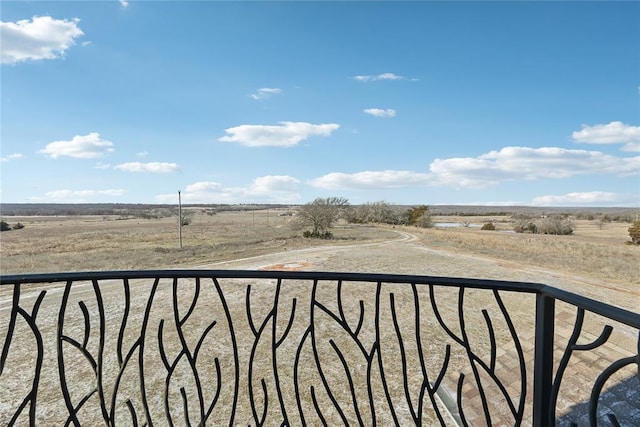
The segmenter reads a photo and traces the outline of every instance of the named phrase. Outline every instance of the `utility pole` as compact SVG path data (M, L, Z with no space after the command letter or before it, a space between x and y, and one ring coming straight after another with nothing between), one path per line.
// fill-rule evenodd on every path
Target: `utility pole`
M183 246L182 243L182 217L181 198L181 193L182 192L178 191L179 205L179 219L178 223L179 239L179 246L181 250Z

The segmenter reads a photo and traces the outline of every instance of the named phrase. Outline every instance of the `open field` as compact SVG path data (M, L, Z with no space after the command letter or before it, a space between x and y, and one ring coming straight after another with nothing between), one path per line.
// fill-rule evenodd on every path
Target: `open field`
M581 219L575 221L576 228L572 236L513 234L510 216L486 213L482 216L433 216L434 223L460 223L468 226L425 229L401 226L340 224L332 229L334 238L329 240L303 238L295 223L292 208L275 208L256 210L222 210L215 213L204 208L192 207L184 210L191 222L182 228L182 250L179 246L177 216L146 219L130 215L4 216L9 225L21 222L24 228L0 234L0 267L3 274L104 270L128 270L174 268L254 268L287 269L286 259L294 258L295 269L387 273L418 274L538 282L552 285L634 310L640 305L640 247L629 244L628 223ZM236 261L260 256L272 260L271 264L240 264ZM482 231L479 226L490 221L496 225L496 231ZM296 251L317 255L299 258L292 255ZM336 255L344 251L348 256Z
M286 210L226 211L211 215L195 208L191 223L183 228L183 248L179 249L177 218L144 219L116 215L4 217L9 224L22 223L25 228L1 233L0 263L2 274L98 270L178 268L291 270L372 272L482 278L545 283L637 312L640 299L640 247L627 245L629 223L617 222L601 224L594 220L577 220L574 236L554 236L510 233L511 225L508 216L434 216L434 223L469 223L467 227L421 229L387 225L365 226L341 224L332 230L335 238L331 240L303 239ZM501 318L490 295L470 290L465 304L469 323L467 330L477 352L487 354L486 330L479 310L487 307L493 318ZM446 342L453 346L451 375L443 382L448 390L454 393L457 368L464 369L465 353L433 326L433 315L426 316L422 325L424 344L439 343L429 351L435 366L441 365L442 348ZM246 320L244 288L226 282L224 291L234 319L239 319L237 337L243 359L248 357L254 338ZM518 331L527 336L531 335L535 303L533 296L505 293L503 299ZM17 390L13 381L29 370L32 362L23 355L29 354L31 341L25 338L23 343L14 343L9 355L11 368L0 382L0 390ZM43 300L39 322L49 346L55 342L56 314L61 292L50 292ZM366 313L371 313L374 295L365 288L351 285L344 290L347 317L357 319L359 301L365 301ZM122 310L121 287L104 282L101 286L111 325L116 325ZM591 378L601 366L590 364L587 370L582 362L565 376L567 390L589 391L580 381ZM505 375L509 374L514 356L505 325L495 330L500 347L498 363ZM195 342L218 299L203 296L192 320L200 326L186 328L196 335L186 337ZM449 324L455 324L458 318L457 293L441 291L437 295L441 313ZM170 322L172 307L171 283L164 283L158 292L153 312ZM411 295L401 288L390 287L385 291L394 293L400 312L410 314L399 318L401 328L411 328ZM609 340L625 355L635 353L637 337L622 327ZM264 318L273 300L273 291L265 288L264 292L252 291L251 305L258 319ZM289 304L296 297L302 307L309 307L307 287L283 287L282 300ZM563 303L558 305L559 326L556 334L569 334L575 311ZM150 287L149 281L137 284L132 308L141 318ZM335 311L335 288L329 284L320 288L317 296ZM46 374L56 377L55 348L45 348ZM80 284L76 298L94 304L90 287ZM598 335L603 319L589 317L588 334ZM66 324L70 334L82 337L82 323L70 320ZM0 311L10 308L10 289L0 291ZM251 414L248 406L238 412L238 418L251 425ZM93 373L78 364L76 378L90 377ZM493 221L497 231L480 231L479 224ZM163 373L162 365L157 361L148 364L151 372ZM138 317L132 316L131 341L136 337ZM81 381L74 381L73 393L90 386ZM243 390L239 399L247 405L253 398ZM526 365L531 368L532 354L530 348L525 354ZM581 395L567 401L571 406L585 397ZM357 359L358 352L344 352L345 357ZM429 296L422 292L421 297L426 308ZM115 330L106 338L114 342ZM0 324L0 338L6 334ZM241 359L242 367L250 362Z
M177 220L175 216L156 219L110 215L50 216L4 216L9 224L22 223L26 228L1 233L0 265L2 274L99 270L178 268L191 268L206 264L307 247L345 245L357 243L378 242L398 237L394 232L403 227L342 225L333 229L334 240L302 239L300 230L292 226L291 211L283 208L253 211L223 211L211 216L203 209L184 210L192 213L192 223L182 228L182 250L179 246ZM510 233L511 223L509 216L433 216L434 223L469 223L468 227L422 229L408 228L419 237L420 244L427 248L461 254L473 255L515 263L523 268L538 267L605 281L622 282L629 285L640 285L640 248L628 244L628 222L600 223L596 220L577 220L575 233L570 236L539 235ZM491 220L496 226L496 231L480 231L479 226Z
M118 216L40 216L4 217L11 225L19 222L25 225L24 229L1 233L0 261L3 274L45 272L136 269L189 268L200 264L246 257L294 248L327 244L327 240L303 239L299 230L291 229L292 216L278 216L285 212L270 210L266 211L223 212L213 215L200 212L193 215L191 224L182 228L182 250L179 246L177 217L155 219L125 218ZM358 240L386 239L391 235L387 230L368 227L365 233L363 229L343 228L335 233L336 237L330 244L337 244Z
M493 221L497 231L484 231L476 227L464 227L445 229L436 228L423 231L421 241L425 246L465 254L475 254L490 258L517 263L524 269L528 267L539 267L575 275L591 277L598 280L623 282L640 286L640 248L629 244L628 223L615 223L601 224L592 220L575 220L576 229L572 235L564 236L510 233L512 224L506 217L473 218L477 224ZM464 221L470 218L457 218L445 217L450 221Z

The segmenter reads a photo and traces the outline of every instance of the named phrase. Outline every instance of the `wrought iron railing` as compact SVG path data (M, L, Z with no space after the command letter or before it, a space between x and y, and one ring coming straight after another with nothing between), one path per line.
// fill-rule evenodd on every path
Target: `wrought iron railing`
M0 277L0 397L0 425L536 425L634 425L640 415L639 339L640 315L541 284L417 276L317 272L165 270L150 271L17 275Z

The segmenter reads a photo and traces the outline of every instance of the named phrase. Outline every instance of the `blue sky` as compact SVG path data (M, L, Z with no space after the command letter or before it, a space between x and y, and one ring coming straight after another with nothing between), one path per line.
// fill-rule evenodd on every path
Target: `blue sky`
M161 2L116 0L99 2L1 2L1 201L7 203L176 203L179 190L185 203L306 203L317 197L343 196L355 204L381 200L398 204L457 204L575 206L640 206L640 2Z

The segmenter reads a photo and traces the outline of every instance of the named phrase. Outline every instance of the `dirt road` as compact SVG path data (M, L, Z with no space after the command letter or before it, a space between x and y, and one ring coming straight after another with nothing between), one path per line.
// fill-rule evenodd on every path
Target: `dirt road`
M640 291L631 284L599 281L586 277L582 277L539 267L474 255L456 253L440 249L431 248L420 243L417 235L407 230L392 229L399 236L394 239L382 242L317 247L291 250L236 260L194 266L195 268L216 269L272 269L320 271L331 271L408 274L502 280L543 283L636 312L640 306Z

